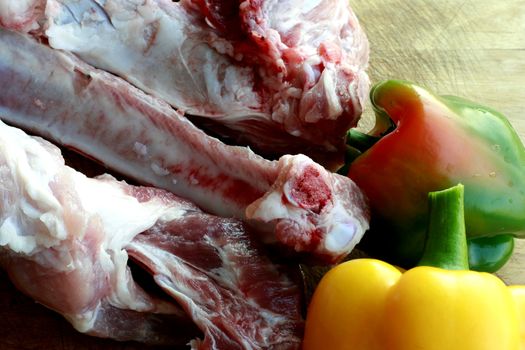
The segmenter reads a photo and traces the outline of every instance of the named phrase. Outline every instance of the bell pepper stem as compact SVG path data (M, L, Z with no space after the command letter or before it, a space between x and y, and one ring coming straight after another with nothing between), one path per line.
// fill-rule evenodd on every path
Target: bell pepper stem
M347 145L352 147L360 151L360 152L364 152L373 146L380 138L380 137L373 136L359 131L354 129L350 129L347 134Z
M432 266L450 270L468 270L468 252L464 216L464 188L462 183L448 189L429 193L429 201L430 211L425 248L423 255L418 265L421 266Z

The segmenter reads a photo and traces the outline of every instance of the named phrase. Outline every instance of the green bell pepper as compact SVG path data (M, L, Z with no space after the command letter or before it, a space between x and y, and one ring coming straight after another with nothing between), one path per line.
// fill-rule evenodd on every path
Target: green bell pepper
M468 254L470 270L490 272L496 272L508 261L512 254L514 249L514 237L509 234L501 234L503 235L498 235L486 237L472 238L467 240L468 244Z
M365 237L361 246L367 251L404 266L413 266L420 258L424 247L425 229L428 218L427 193L448 188L457 183L463 183L465 187L465 219L471 257L471 268L491 272L501 267L510 256L513 246L513 237L525 237L525 149L518 135L504 116L491 109L457 97L447 96L437 96L414 84L403 81L390 80L376 85L371 91L371 100L376 116L376 125L366 136L352 130L347 141L355 153L360 152L349 166L348 175L360 186L370 199L372 214L371 230Z

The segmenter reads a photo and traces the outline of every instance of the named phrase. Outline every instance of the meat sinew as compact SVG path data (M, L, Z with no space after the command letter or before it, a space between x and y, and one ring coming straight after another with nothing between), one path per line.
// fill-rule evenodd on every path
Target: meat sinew
M350 179L329 172L304 155L284 156L278 161L268 161L256 155L247 148L228 146L202 132L179 113L160 100L145 94L120 78L93 68L69 54L54 50L24 35L0 29L0 79L4 85L0 94L0 118L78 150L116 170L142 182L163 188L190 200L207 211L224 216L232 216L248 220L259 228L262 240L269 242L277 240L299 252L305 252L329 262L345 256L358 242L368 227L368 211L362 193Z
M333 169L342 164L345 150L344 141L346 131L357 124L369 83L365 70L368 60L368 42L347 0L317 0L305 2L297 0L257 0L235 1L182 0L176 3L170 0L131 1L127 0L32 0L25 6L19 5L18 21L3 20L6 27L21 30L40 28L38 33L46 36L51 47L73 52L91 65L117 74L141 89L164 100L184 113L200 117L194 120L224 136L246 144L265 155L304 154ZM4 1L5 8L19 0Z
M106 175L99 178L89 178L65 165L58 148L39 138L33 138L0 122L0 223L0 263L18 288L38 301L62 314L80 331L103 337L163 344L183 344L193 338L192 349L298 349L300 344L303 323L300 313L300 290L279 266L272 264L263 254L240 221L212 216L204 213L194 205L164 190L132 186ZM134 259L153 274L153 280L168 293L163 296L149 292L136 283L128 265L128 258Z
M92 179L66 166L56 146L0 122L0 264L20 290L64 316L76 329L96 336L158 344L189 344L192 349L300 349L303 322L300 311L300 291L288 267L276 264L266 257L260 243L276 244L316 261L335 262L345 256L359 241L368 226L368 209L362 193L350 179L330 172L310 158L333 170L343 163L345 132L357 123L369 82L365 70L368 59L368 42L346 0L241 0L4 0L0 2L0 119L72 148L149 187L133 186L107 175ZM229 146L199 130L193 122L232 143L247 145L275 161L265 159L245 147ZM138 280L146 274L147 284Z

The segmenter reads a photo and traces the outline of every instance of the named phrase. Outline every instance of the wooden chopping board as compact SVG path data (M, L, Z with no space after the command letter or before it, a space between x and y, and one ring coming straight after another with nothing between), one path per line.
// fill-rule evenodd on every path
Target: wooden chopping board
M414 81L439 93L459 95L492 107L504 113L525 141L525 116L522 112L525 106L525 0L351 0L352 5L367 33L371 44L370 76L373 83L390 78L400 78ZM4 274L0 272L0 349L147 349L139 344L120 343L93 338L76 333L68 323L59 316L39 305L17 292ZM509 284L525 283L525 241L518 243L514 257L498 274ZM360 124L363 129L370 128L373 118L369 108Z

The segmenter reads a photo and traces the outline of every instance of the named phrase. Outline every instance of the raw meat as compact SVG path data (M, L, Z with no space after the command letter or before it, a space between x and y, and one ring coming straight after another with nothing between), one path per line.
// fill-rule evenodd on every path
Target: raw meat
M39 302L61 313L80 331L103 337L154 343L173 344L196 337L192 342L192 349L297 349L300 345L303 323L300 313L300 290L279 266L272 264L263 254L240 221L212 216L201 211L194 205L164 190L132 186L106 175L98 178L89 178L65 165L58 148L39 138L33 138L0 122L0 199L0 263L18 288ZM134 259L153 272L155 281L175 299L158 296L137 284L128 265L128 258ZM201 339L195 325L203 332L205 338Z
M26 32L38 30L41 27L38 21L42 19L45 8L45 0L18 0L14 1L6 0L2 0L0 3L0 26L14 30Z
M299 349L303 326L300 315L299 288L281 276L277 270L258 255L253 242L247 239L241 225L230 220L203 214L189 216L163 226L156 226L136 238L128 247L129 254L145 265L152 273L156 282L186 310L206 336L203 340L199 339L193 341L192 346L199 349L225 349L229 350L258 349ZM209 283L210 278L219 283Z
M160 100L145 94L123 80L105 72L94 69L71 55L54 50L24 35L0 29L0 80L4 84L0 94L0 118L78 150L105 164L112 169L151 185L169 190L192 201L207 211L223 216L234 216L249 221L258 227L262 240L269 242L279 241L299 252L305 252L325 261L333 262L345 256L358 242L368 227L368 210L362 193L350 179L329 172L304 155L284 156L278 161L268 161L256 155L247 148L228 146L202 132L181 115Z
M93 66L118 74L139 88L166 101L183 112L206 119L195 119L205 127L232 138L234 142L245 143L264 155L305 154L334 170L342 164L345 150L344 141L346 131L357 124L369 83L365 70L368 60L368 42L347 0L316 0L305 2L297 0L258 0L236 1L183 0L178 2L167 0L132 1L128 0L46 0L45 18L29 17L40 21L50 46L74 53ZM22 24L29 21L21 13Z

